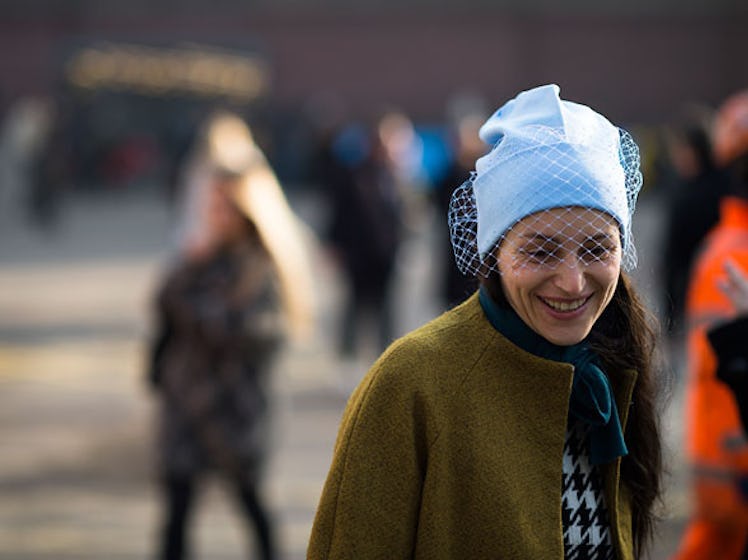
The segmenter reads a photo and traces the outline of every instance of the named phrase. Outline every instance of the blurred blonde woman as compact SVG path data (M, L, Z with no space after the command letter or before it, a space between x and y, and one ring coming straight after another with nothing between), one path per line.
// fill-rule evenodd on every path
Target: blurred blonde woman
M150 380L160 398L160 472L165 502L165 518L161 534L160 557L167 560L188 557L187 529L197 481L207 470L215 470L234 486L243 512L255 531L258 552L263 559L278 558L271 518L258 490L263 463L269 447L267 380L275 357L286 335L302 336L310 327L312 302L303 227L289 206L275 176L245 123L236 115L221 112L208 119L186 173L184 217L178 254L160 285L155 302L158 329L153 346Z

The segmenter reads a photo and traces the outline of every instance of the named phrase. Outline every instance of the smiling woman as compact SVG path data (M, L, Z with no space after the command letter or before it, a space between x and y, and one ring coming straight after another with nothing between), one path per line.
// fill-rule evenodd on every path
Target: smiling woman
M558 86L548 85L523 92L504 105L481 127L480 136L492 149L476 161L475 173L454 193L448 219L459 269L480 279L480 290L461 305L394 343L370 370L350 400L341 427L333 461L314 524L308 558L313 559L592 558L629 560L641 556L652 533L654 503L660 492L661 448L654 403L656 395L652 356L656 334L624 271L636 263L630 223L641 182L638 149L631 138L589 107L561 100Z

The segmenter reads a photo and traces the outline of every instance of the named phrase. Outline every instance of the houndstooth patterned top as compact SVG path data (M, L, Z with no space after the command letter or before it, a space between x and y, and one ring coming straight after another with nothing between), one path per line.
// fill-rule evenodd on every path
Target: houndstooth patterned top
M604 497L599 469L591 465L586 445L588 426L579 421L571 420L567 432L564 450L563 463L562 517L565 554L565 560L611 560L615 558L611 536L609 519Z

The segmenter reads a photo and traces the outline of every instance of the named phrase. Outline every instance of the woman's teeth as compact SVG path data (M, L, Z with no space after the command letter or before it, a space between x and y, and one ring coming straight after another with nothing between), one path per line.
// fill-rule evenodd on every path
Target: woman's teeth
M568 312L573 311L581 307L587 300L586 298L582 298L577 300L563 302L557 301L551 301L543 299L544 303L545 303L550 307L557 311L564 312Z

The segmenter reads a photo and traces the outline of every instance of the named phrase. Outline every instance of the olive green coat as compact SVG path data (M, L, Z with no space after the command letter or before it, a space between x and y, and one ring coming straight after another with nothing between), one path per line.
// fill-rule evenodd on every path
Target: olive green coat
M465 303L394 343L370 370L349 401L341 425L328 478L317 511L308 551L309 560L486 559L563 559L561 498L563 453L573 366L538 358L512 345L489 324L475 295ZM619 482L620 459L603 468L605 493L610 515L612 538L621 560L632 558L631 514L626 491ZM636 373L610 375L623 425L626 421Z

